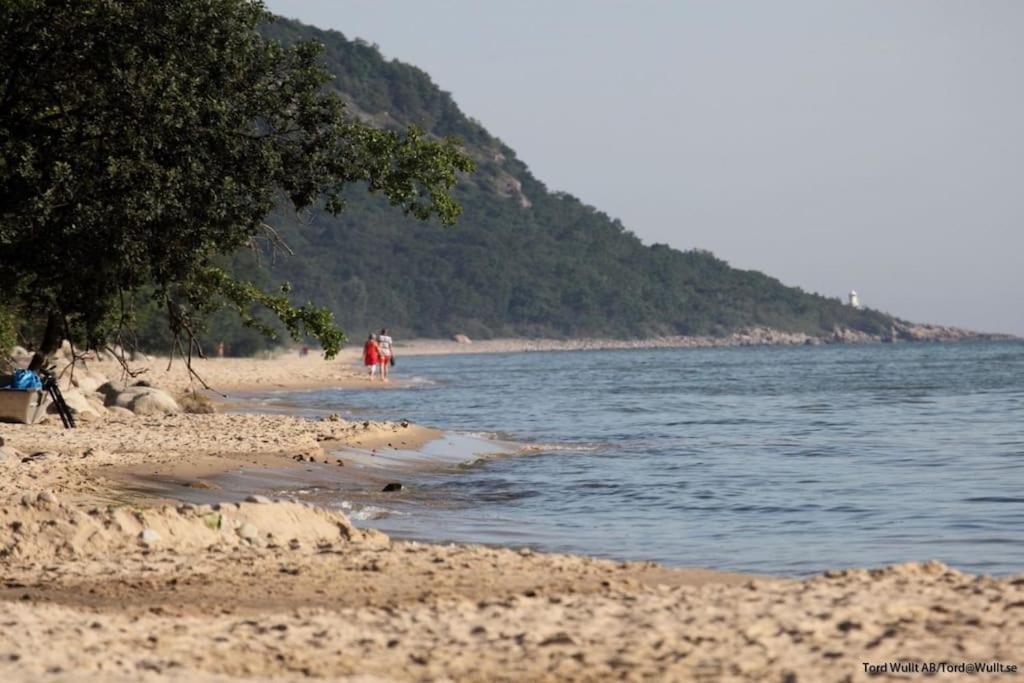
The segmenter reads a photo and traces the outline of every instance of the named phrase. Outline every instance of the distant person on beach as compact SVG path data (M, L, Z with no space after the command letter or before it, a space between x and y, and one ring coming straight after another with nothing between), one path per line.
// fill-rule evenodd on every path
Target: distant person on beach
M388 333L388 329L382 328L377 338L380 352L381 373L382 381L387 382L389 373L389 366L393 364L393 339Z
M364 364L368 369L369 381L373 381L377 368L380 363L380 350L375 335L371 332L368 336L367 340L364 346L363 354Z

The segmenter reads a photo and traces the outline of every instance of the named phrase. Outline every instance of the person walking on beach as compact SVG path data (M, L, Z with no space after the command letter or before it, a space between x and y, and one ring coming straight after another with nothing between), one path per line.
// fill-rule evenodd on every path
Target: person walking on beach
M387 382L389 373L389 366L393 364L393 338L389 336L387 328L382 328L377 338L380 351L381 375L382 381Z
M364 364L368 369L368 375L371 382L373 381L377 368L380 363L380 350L375 335L371 332L368 336L366 343L364 345L363 354Z

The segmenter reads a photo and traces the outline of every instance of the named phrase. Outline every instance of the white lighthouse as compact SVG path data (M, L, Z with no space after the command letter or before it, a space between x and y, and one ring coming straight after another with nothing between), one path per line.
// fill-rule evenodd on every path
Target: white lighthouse
M848 302L850 306L856 309L860 309L861 307L858 294L855 290L851 290L848 296Z

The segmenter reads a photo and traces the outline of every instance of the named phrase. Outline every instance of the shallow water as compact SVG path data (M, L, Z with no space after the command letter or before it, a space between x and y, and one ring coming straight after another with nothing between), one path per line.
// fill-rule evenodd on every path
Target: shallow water
M314 409L417 422L465 432L486 432L534 446L517 457L488 458L454 471L407 475L408 492L374 500L376 513L370 524L396 535L416 538L530 545L542 549L769 573L802 574L839 566L869 566L934 557L975 573L1024 572L1024 342L566 352L399 358L396 376L418 378L413 388L400 391L321 391L287 395L287 400ZM353 506L351 491L335 503Z

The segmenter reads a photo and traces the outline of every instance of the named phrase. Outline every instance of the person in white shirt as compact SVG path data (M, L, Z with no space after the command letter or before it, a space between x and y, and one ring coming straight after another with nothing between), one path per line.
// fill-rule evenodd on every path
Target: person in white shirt
M381 372L381 377L384 382L388 382L389 369L393 362L393 339L388 333L388 329L382 328L378 336L378 344L380 352Z

